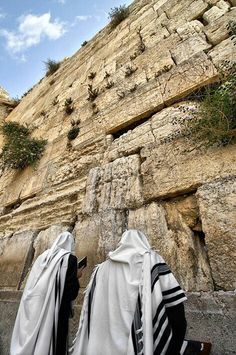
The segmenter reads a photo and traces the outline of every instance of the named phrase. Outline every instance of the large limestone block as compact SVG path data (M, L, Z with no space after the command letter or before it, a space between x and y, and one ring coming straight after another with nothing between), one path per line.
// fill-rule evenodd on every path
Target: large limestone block
M188 0L177 0L175 1L167 1L161 8L162 11L165 11L168 17L176 19L176 18L181 17L185 18L187 20L192 20L198 18L207 10L208 6L209 5L202 0L194 0L196 1Z
M236 9L232 7L231 11L227 12L222 16L211 23L209 25L205 26L204 31L209 41L214 45L218 44L225 39L229 37L229 34L226 26L228 22L235 19L236 15Z
M97 264L106 260L107 253L110 251L115 249L122 235L126 228L126 212L110 209L93 215L91 217L80 215L74 229L73 233L76 239L76 255L80 258L87 256L88 260L88 265L80 282L82 287L86 286L90 278L92 271Z
M207 182L211 181L220 176L224 177L230 175L235 172L236 162L234 145L222 148L214 148L202 151L194 145L194 143L189 144L183 138L167 143L152 145L141 150L141 157L142 161L141 168L141 172L143 183L143 194L145 202L151 199L170 196L175 196L182 193L193 191L198 187Z
M201 36L203 35L203 39L205 36L203 33L203 30L204 26L201 22L197 20L193 20L193 21L188 22L181 26L176 29L176 31L183 41L184 40L188 39L191 36L198 34Z
M207 23L211 23L213 22L222 16L227 12L229 11L230 5L226 2L222 0L221 0L216 4L217 5L210 8L210 9L203 14L203 18Z
M26 271L29 266L28 261L32 259L33 255L33 251L32 244L34 236L34 231L26 231L24 232L16 233L10 237L0 238L0 267L1 271L0 280L0 288L18 288L23 280Z
M155 79L151 79L145 86L137 87L136 92L125 92L125 97L116 104L106 108L103 112L101 124L105 132L112 133L117 131L131 124L136 121L141 119L159 110L163 107L163 99L160 91L159 82Z
M101 211L111 208L118 209L133 208L142 204L142 186L140 176L140 156L136 154L126 157L120 158L99 168L91 169L88 179L86 189L86 195L83 204L83 213L91 213L98 210Z
M155 138L152 131L152 123L150 119L150 122L146 122L140 125L132 130L130 130L126 133L125 133L120 137L112 141L108 147L104 155L104 159L109 161L113 161L119 158L119 157L134 154L140 151L140 149L148 144L155 142Z
M169 105L196 89L215 80L217 73L215 68L205 53L201 52L192 57L187 61L183 62L179 65L174 67L168 72L161 75L158 79L160 84L160 88L163 99L166 104Z
M234 290L236 287L236 240L235 236L236 226L236 181L234 176L227 178L218 180L218 181L207 184L199 188L197 195L199 200L200 211L203 225L203 229L206 235L206 242L208 249L212 274L216 287L227 290Z
M179 282L185 290L200 290L205 291L213 288L209 265L207 261L206 251L202 242L193 232L189 227L184 219L184 214L181 214L177 208L178 204L172 203L168 203L161 206L154 202L136 210L129 211L128 222L128 227L141 230L148 235L151 244L163 257L169 265ZM192 217L192 212L188 204L184 200L185 210L185 218L189 213Z
M213 49L208 52L208 55L211 57L212 61L216 67L219 67L224 61L229 60L230 62L234 62L236 57L236 44L235 46L231 38L228 38L226 39L217 45L213 47Z
M172 57L177 65L187 60L196 54L212 47L211 44L207 43L205 39L202 36L196 35L188 38L179 44L175 49L171 51L172 55Z

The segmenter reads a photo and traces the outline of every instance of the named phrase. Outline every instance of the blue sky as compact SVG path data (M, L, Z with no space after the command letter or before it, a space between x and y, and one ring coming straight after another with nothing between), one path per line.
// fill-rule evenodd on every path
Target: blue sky
M125 4L129 6L132 0L35 0L0 0L0 85L7 90L12 98L20 97L45 75L45 66L43 62L49 58L59 61L65 57L70 56L80 48L83 41L91 39L95 34L109 22L108 17L108 13L113 7Z

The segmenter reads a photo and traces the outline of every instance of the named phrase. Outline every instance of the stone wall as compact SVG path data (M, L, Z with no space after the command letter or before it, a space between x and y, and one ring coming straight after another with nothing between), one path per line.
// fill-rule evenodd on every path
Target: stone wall
M213 341L213 354L218 355L234 354L235 344L233 317L235 310L235 223L235 146L205 148L185 139L178 134L181 120L187 115L181 108L195 106L194 102L185 99L188 94L207 84L217 80L221 62L235 59L236 49L226 29L227 22L235 18L236 10L233 2L210 0L139 0L130 5L130 16L112 31L108 26L71 57L63 61L57 72L41 80L9 115L6 119L29 125L33 130L33 136L46 138L48 142L45 153L36 168L28 168L23 171L2 171L0 178L1 215L0 220L0 289L1 293L0 308L6 306L2 325L7 329L0 337L4 355L8 354L9 334L13 325L16 306L32 263L38 255L50 245L60 231L71 230L77 239L77 256L88 255L88 266L80 284L85 287L94 265L104 260L107 252L115 247L123 231L127 228L139 228L147 234L151 243L166 259L181 284L190 296L187 308L190 337ZM73 123L79 120L80 133L76 139L68 142L67 134ZM74 109L71 115L65 113L65 99L72 97ZM93 102L88 99L88 84L99 91ZM140 51L140 33L146 50ZM93 79L88 78L92 72L97 74ZM83 301L80 294L78 305Z

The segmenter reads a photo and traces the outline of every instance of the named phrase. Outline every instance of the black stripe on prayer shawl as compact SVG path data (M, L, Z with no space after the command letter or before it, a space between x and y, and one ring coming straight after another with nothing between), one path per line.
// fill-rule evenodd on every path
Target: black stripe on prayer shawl
M165 263L159 263L154 265L151 271L151 291L153 292L154 287L156 282L159 280L159 276L162 276L171 273L171 272L167 264Z
M90 325L91 313L91 309L92 303L94 292L96 285L96 279L97 271L99 270L97 270L94 276L94 277L91 288L89 293L88 300L88 336L89 338L90 330Z
M177 295L167 299L164 299L164 301L165 305L169 306L173 303L181 299L181 298L185 298L185 294L182 292Z
M143 340L142 324L141 319L142 315L141 304L141 299L139 294L138 293L138 298L136 303L135 314L134 312L134 317L131 329L132 335L132 340L133 344L134 352L135 355L139 354L142 355L143 353L143 343L142 338Z
M55 287L55 305L56 305L58 300L60 300L61 290L60 273L61 268L63 263L63 258L62 258L60 263L60 267L58 272L56 276ZM57 325L59 324L56 324L55 319L56 315L54 314L53 330L52 343L53 354L56 354L56 347L57 341L56 343L57 335ZM51 353L49 348L49 354ZM59 308L60 310L60 306L59 304Z
M166 313L165 306L163 301L162 300L158 307L155 315L153 319L153 329L155 329L153 337L154 351L154 355L160 355L166 345L171 334L171 329L169 325L168 320ZM156 341L159 336L159 340L156 344ZM156 323L157 324L158 324L157 328L155 330Z
M168 323L163 332L162 333L161 337L155 349L154 350L154 355L158 355L162 354L163 349L164 349L171 334L171 329Z

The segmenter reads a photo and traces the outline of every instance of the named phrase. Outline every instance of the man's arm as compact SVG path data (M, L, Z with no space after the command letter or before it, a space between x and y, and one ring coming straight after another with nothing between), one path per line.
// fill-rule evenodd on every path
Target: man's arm
M180 350L184 339L187 326L186 318L185 317L184 305L185 304L181 303L173 307L170 307L166 308L166 310L170 326L171 326L172 332L172 337L169 348L167 354L168 355L178 355L180 354Z

